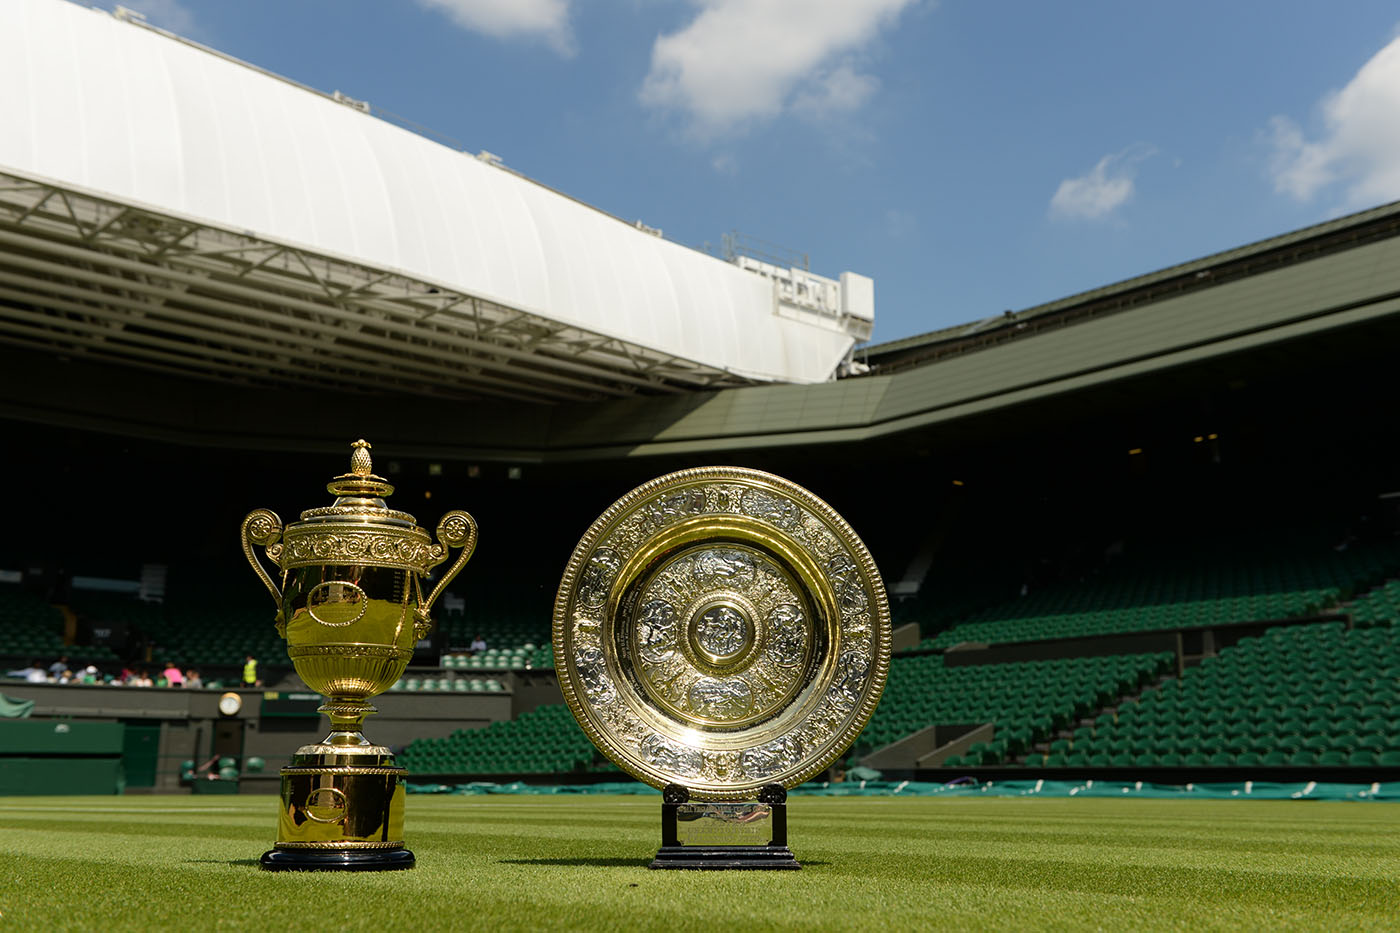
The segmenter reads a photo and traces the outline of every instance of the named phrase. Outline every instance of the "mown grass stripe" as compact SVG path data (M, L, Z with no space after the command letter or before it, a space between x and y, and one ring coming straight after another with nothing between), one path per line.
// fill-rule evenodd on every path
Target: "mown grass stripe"
M259 930L296 927L454 929L867 930L876 927L966 929L1257 929L1280 926L1392 930L1400 913L1400 806L1250 801L802 798L791 801L792 844L807 870L796 873L653 873L644 868L659 840L659 804L654 798L552 797L412 797L407 812L407 839L420 860L415 871L389 874L267 874L255 862L275 834L275 801L265 797L234 798L215 807L195 798L10 798L0 802L0 914L16 928L128 930L191 926Z

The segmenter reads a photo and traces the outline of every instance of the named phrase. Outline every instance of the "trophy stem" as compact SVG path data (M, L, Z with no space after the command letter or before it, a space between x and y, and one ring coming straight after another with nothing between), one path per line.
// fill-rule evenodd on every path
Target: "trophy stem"
M348 748L357 747L366 747L370 744L361 731L361 724L367 716L378 710L364 698L342 698L334 697L326 699L317 711L328 715L331 721L331 732L323 741L323 745Z

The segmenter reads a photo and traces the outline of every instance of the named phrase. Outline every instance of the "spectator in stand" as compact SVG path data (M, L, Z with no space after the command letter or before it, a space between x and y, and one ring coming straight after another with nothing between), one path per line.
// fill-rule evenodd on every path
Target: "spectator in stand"
M27 667L9 671L6 676L21 678L30 683L43 683L48 681L48 676L45 670L39 666L38 661L31 661Z
M258 662L256 658L249 653L246 657L243 672L242 683L244 687L254 687L261 686L261 682L258 677L257 668Z
M118 682L123 685L131 685L136 676L135 671L128 666L123 666Z
M183 687L185 684L184 676L180 669L172 662L168 662L161 675L170 687Z
M147 670L142 669L128 682L130 686L145 687L151 687L155 685Z
M68 655L60 655L59 659L49 666L48 672L52 678L58 679L70 671L68 664Z
M201 677L197 669L190 668L184 673L184 687L188 689L202 689L204 685Z
M470 645L470 652L474 654L484 652L487 648L487 644L482 635L478 633L474 637Z

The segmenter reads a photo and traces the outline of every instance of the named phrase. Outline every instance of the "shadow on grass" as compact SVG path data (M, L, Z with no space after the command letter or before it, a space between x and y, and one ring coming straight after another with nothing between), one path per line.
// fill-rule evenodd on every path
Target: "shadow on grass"
M644 858L539 858L537 859L499 859L498 864L505 864L545 866L592 867L645 867L649 860Z
M258 867L260 863L258 859L235 859L231 860L209 859L187 859L183 861L187 864L218 864L227 865L231 867Z
M498 864L505 864L543 866L591 867L645 867L650 863L648 858L637 859L633 858L540 858L536 859L497 859ZM822 866L829 863L819 860L801 860L802 866Z

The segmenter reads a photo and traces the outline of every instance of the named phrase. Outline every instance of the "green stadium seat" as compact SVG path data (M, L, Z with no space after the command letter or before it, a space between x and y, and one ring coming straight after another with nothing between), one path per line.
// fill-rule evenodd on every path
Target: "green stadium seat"
M1382 733L1374 732L1358 736L1352 743L1353 750L1359 751L1363 750L1377 753L1389 747L1390 738Z

